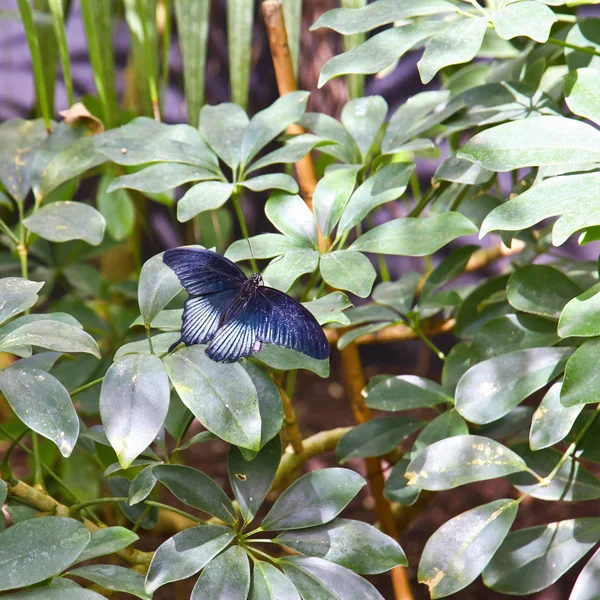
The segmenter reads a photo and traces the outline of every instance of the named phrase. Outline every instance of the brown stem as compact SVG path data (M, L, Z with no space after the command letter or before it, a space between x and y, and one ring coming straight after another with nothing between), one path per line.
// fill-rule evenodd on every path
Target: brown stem
M359 353L358 348L355 344L350 344L341 351L342 367L355 420L359 424L369 421L372 416L370 408L366 406L362 391L366 384ZM399 534L389 501L383 495L385 482L380 459L375 457L370 457L365 459L367 475L376 510L382 531L398 541ZM392 569L390 573L392 580L396 600L412 600L413 597L405 568L399 566Z
M280 387L280 394L283 408L284 418L284 428L286 441L290 443L295 453L303 453L303 442L301 433L298 424L295 411L290 398L284 389Z
M30 486L20 481L16 481L16 483L8 482L8 495L19 500L23 503L41 512L68 517L69 515L69 508L56 500L49 495ZM132 566L136 566L140 567L145 571L149 566L153 553L151 552L143 552L131 547L117 551L115 554ZM85 518L81 520L83 524L90 532L106 527L104 524L97 524Z
M280 0L264 0L261 6L269 41L278 88L280 96L297 90L297 84L294 74L282 7ZM317 183L312 160L310 153L295 164L296 172L302 196L309 207L312 209L312 196ZM300 125L293 124L288 127L288 134L304 134L304 130Z

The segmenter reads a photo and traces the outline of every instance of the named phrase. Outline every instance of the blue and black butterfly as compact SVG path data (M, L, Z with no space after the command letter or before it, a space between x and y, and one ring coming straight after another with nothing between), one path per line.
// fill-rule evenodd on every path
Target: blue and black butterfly
M329 355L329 345L322 329L312 314L292 297L278 290L262 285L262 277L257 273L248 279L237 265L228 259L210 250L186 248L178 248L164 251L163 262L172 269L189 295L184 307L180 340L171 346L170 351L180 343L189 345L210 343L205 353L214 361L231 363L260 351L264 343L279 345L305 354L316 359L326 359Z

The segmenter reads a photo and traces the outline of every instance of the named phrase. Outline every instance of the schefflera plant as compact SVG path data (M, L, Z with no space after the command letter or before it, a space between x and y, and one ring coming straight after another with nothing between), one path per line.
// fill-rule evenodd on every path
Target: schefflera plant
M364 598L382 598L373 586L358 575L381 573L406 562L404 554L396 542L370 525L336 517L366 483L360 475L343 468L323 469L307 473L286 489L255 529L248 530L269 491L279 465L281 451L279 439L274 437L252 461L247 461L238 448L231 446L228 459L229 478L237 503L237 508L211 478L190 467L167 465L148 467L131 483L136 489L136 481L149 471L186 504L213 515L211 522L187 529L175 535L157 548L146 576L146 591L150 594L167 583L192 577L201 571L191 595L193 599L218 599L223 597L259 600L274 598L315 598L333 595L344 589L346 594ZM277 558L269 552L273 545L285 546L299 554ZM143 496L138 492L134 500L139 501Z

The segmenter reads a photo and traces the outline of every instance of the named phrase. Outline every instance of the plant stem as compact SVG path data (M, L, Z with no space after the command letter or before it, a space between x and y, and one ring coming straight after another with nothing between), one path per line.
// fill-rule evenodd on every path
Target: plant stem
M3 429L1 431L11 439L11 443L4 455L2 461L0 465L0 471L10 477L12 476L12 471L10 467L9 460L12 453L19 444L24 437L31 431L29 428L25 428L24 431L15 438L7 435Z
M239 536L239 540L243 542L245 540L251 536L255 534L263 531L263 527L259 527L243 535Z
M168 505L162 503L149 500L145 500L144 503L150 506L154 506L178 514L191 520L201 525L205 525L205 521L188 513L184 511Z
M440 360L445 361L446 357L444 353L440 350L435 345L424 333L421 328L419 324L412 324L411 327L414 331L419 337L436 355Z
M39 444L38 434L32 431L31 438L32 447L33 455L33 477L34 485L37 489L44 490L44 484L41 465L40 453Z
M295 453L300 453L304 451L302 437L298 424L295 411L290 398L284 389L280 387L280 393L284 416L284 426L286 439L292 446Z
M2 229L16 246L17 246L21 243L20 242L19 238L14 234L10 228L4 221L5 220L0 219L0 229Z
M72 515L76 515L83 509L88 507L97 505L101 504L110 503L127 502L129 498L125 497L109 497L107 498L97 498L92 500L71 505L69 511Z
M149 326L145 326L146 335L148 341L151 354L155 355L155 353L152 340L151 331Z
M232 198L242 233L245 239L248 240L249 236L248 231L243 213L239 199L239 193L237 190L233 193ZM257 273L258 269L256 262L253 256L251 256L251 264L254 272Z
M586 47L573 44L554 38L549 38L546 42L554 45L575 50L584 53L595 56L600 56L600 52L590 47Z
M105 377L101 377L97 379L76 389L70 393L70 397L72 398L86 390L97 385L103 381Z
M257 549L253 547L244 546L244 547L248 552L257 554L258 555L276 564L279 562L279 559Z

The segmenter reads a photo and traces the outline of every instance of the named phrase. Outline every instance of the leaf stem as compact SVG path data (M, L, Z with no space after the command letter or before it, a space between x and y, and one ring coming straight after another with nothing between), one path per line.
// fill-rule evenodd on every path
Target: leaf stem
M5 221L0 218L0 229L2 229L16 246L20 245L20 241L18 237L14 234L10 228L5 222Z
M547 43L566 48L572 49L577 51L595 56L600 56L600 52L590 47L586 47L573 44L554 38L548 38Z
M33 455L33 475L34 487L41 490L45 490L44 485L42 470L41 465L40 452L38 434L32 431L31 438L32 447Z
M69 511L71 515L76 516L81 510L85 508L102 504L109 503L128 502L128 497L104 497L102 498L98 498L83 502L71 505Z
M243 213L240 203L239 198L239 193L237 190L233 192L232 198L242 233L245 239L248 240L249 236L248 231ZM254 272L257 273L258 269L256 262L253 256L251 256L251 264Z
M249 553L254 554L254 553L276 564L279 562L279 559L257 549L253 547L243 546L245 550Z
M147 338L151 354L155 355L152 339L150 327L146 324L145 329Z
M422 330L419 324L411 323L410 326L413 330L418 336L436 355L440 360L444 361L446 360L446 356L431 340Z
M11 439L11 443L9 447L5 453L0 464L0 471L9 477L12 477L12 471L10 467L9 460L12 453L22 440L31 430L26 427L22 433L15 438L8 436L2 428L2 432L6 435Z
M150 500L145 500L144 503L148 505L163 509L178 514L191 520L201 525L205 525L205 521L193 515L184 511L168 505Z
M101 377L97 379L76 389L70 393L70 397L72 398L86 390L100 383L104 380L104 377Z

